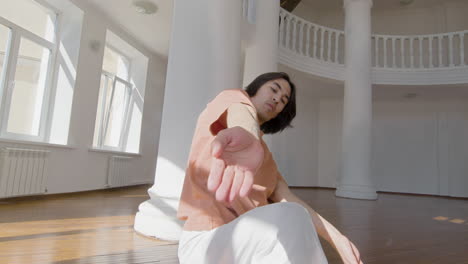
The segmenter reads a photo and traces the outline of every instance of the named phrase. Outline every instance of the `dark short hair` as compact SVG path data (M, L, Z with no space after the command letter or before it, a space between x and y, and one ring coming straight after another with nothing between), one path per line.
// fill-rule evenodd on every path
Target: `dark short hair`
M265 73L259 76L246 87L245 89L249 96L252 97L256 94L260 87L269 81L278 79L282 79L286 80L289 84L291 89L291 93L288 102L283 109L275 118L268 121L262 124L260 128L264 134L273 134L281 131L288 127L292 127L291 124L292 121L296 115L296 102L295 95L296 93L295 88L295 84L291 82L290 78L288 74L283 72L268 72L270 73Z

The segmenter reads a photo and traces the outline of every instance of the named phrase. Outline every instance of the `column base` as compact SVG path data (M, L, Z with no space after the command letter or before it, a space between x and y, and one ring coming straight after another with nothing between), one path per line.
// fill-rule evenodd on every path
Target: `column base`
M357 199L370 200L377 200L378 196L375 189L371 187L367 186L347 185L339 185L337 188L335 195L338 197Z
M176 216L178 203L179 201L175 199L157 197L142 203L139 207L139 212L136 214L134 226L135 231L146 236L152 237L163 240L174 241L178 241L181 234L184 221L179 220Z

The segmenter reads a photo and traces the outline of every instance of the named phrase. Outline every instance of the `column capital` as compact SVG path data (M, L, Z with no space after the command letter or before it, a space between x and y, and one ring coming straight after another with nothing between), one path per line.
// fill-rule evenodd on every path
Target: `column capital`
M371 8L373 4L373 0L343 0L344 3L343 6L345 9L349 4L361 2L366 3L367 3Z

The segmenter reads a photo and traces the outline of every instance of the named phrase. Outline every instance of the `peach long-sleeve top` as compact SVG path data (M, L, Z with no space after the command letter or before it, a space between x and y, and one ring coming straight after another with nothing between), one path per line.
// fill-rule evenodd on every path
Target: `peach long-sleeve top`
M184 230L189 231L195 231L210 230L230 222L239 216L248 211L257 207L267 205L269 196L273 193L278 180L282 177L278 171L276 164L272 157L272 155L264 141L260 136L261 143L264 149L264 160L258 172L254 177L254 183L251 191L247 197L243 198L237 198L230 204L226 202L220 202L215 199L215 195L207 189L207 181L211 165L212 157L210 153L211 149L211 143L220 130L227 128L226 121L227 110L229 106L235 103L239 103L244 104L249 107L256 113L255 109L248 95L244 90L238 89L232 89L221 92L215 99L210 102L201 114L198 119L192 143L181 197L177 215L179 219L185 220Z

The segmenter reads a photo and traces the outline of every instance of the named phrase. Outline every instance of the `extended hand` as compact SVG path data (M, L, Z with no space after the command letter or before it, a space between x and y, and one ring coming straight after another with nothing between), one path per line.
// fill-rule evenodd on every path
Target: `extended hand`
M246 130L240 127L235 127L222 130L218 133L211 146L211 153L213 158L207 185L209 191L216 192L216 199L219 201L227 201L227 197L231 203L237 196L245 197L249 192L252 187L255 174L262 164L264 156L264 150L259 140Z

